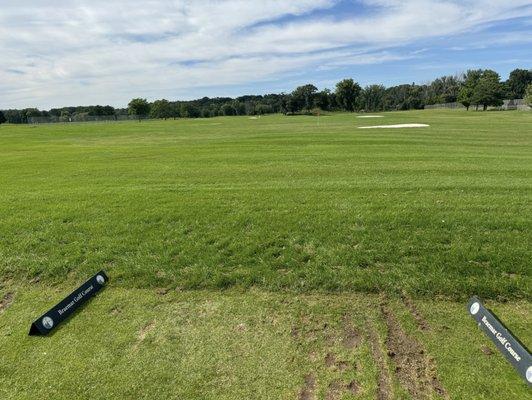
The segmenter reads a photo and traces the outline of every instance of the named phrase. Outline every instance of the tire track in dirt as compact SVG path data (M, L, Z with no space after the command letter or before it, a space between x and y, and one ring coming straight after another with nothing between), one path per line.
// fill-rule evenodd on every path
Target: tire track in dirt
M388 400L392 399L393 391L388 366L385 355L379 343L379 336L374 326L370 326L368 333L371 350L378 370L377 391L377 400Z
M410 312L415 320L417 325L420 330L425 331L430 331L430 326L428 322L421 313L420 313L412 299L404 293L401 297L403 303Z
M395 365L395 375L400 383L410 394L413 398L422 400L431 398L433 392L445 399L449 398L448 394L437 378L436 367L433 359L427 356L425 351L421 344L414 338L407 335L393 313L390 309L386 301L382 301L380 306L383 317L386 324L388 333L386 341L386 346L388 350L388 355Z

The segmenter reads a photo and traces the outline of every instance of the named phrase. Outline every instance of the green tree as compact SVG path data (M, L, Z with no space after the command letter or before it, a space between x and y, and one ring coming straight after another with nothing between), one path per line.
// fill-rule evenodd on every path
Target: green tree
M291 105L292 111L311 110L314 106L315 96L318 90L315 85L310 84L297 87L291 94Z
M333 102L332 94L330 90L331 89L325 89L315 94L317 95L315 95L314 105L322 110L329 110L332 108Z
M181 104L180 109L180 113L181 117L188 118L199 118L201 115L201 109L196 105L191 102L186 102Z
M532 107L532 83L528 85L525 91L525 98L524 96L525 102L528 106Z
M461 87L459 91L457 100L466 107L467 111L469 108L473 102L473 95L474 97L476 87L481 76L483 71L479 69L480 70L469 70L466 72L464 82Z
M510 73L509 78L506 83L508 88L508 94L511 99L518 99L523 98L528 85L532 83L532 70L519 69L515 69Z
M130 115L134 115L138 117L139 121L144 117L146 117L150 112L150 105L146 99L140 98L135 98L130 101L128 105L128 114Z
M161 100L157 100L152 103L150 110L150 118L156 118L165 119L174 117L174 112L173 108L171 104L168 100L163 99Z
M385 106L385 100L386 90L384 86L380 85L372 85L365 87L360 96L360 108L366 111L380 111L384 110Z
M233 105L229 103L224 103L226 104L223 104L221 109L224 116L233 116L237 115L237 111Z
M6 117L5 117L3 112L0 109L0 124L5 123L7 121Z
M482 105L484 110L486 110L488 106L499 106L503 104L503 92L499 74L492 70L485 70L480 77L476 86L475 87L472 99L473 104Z
M357 101L357 99L361 92L361 86L352 79L344 79L336 84L336 92L335 90L336 100L337 104L343 109L349 111L354 111Z

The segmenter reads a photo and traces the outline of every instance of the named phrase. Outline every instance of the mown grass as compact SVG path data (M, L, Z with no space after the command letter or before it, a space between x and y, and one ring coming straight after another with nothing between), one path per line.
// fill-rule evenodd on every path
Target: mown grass
M532 201L532 113L520 112L416 111L384 114L385 118L357 119L353 114L313 117L268 116L255 120L244 117L116 123L0 127L0 272L4 278L29 280L35 277L59 282L68 274L82 278L103 267L123 287L171 286L185 288L263 287L267 289L384 292L407 291L416 296L442 295L461 300L472 294L499 299L530 298L530 257ZM357 125L407 123L430 123L430 129L357 130Z
M429 388L425 396L412 396L397 378L396 365L386 344L388 334L379 306L382 300L378 295L352 294L291 294L258 290L194 291L159 293L153 289L125 289L111 284L72 318L62 325L50 337L28 337L27 333L31 320L63 296L68 286L51 288L41 283L17 288L11 305L0 314L0 398L7 400L40 398L59 399L226 399L376 399L379 388L379 374L386 373L389 377L385 399L444 399ZM390 306L409 335L418 339L430 358L435 358L435 369L428 377L438 379L450 399L491 399L501 392L506 399L525 399L529 392L527 386L477 328L462 304L445 301L425 301L418 303L430 326L428 331L420 331L405 306L397 299L390 299ZM501 304L490 302L489 306L499 313L522 339L530 330L530 303ZM310 388L304 383L310 376L314 383ZM351 332L355 332L356 340L349 343ZM493 350L491 354L484 354L486 346ZM412 365L420 372L424 366ZM301 395L307 388L309 397ZM402 351L413 351L407 345Z

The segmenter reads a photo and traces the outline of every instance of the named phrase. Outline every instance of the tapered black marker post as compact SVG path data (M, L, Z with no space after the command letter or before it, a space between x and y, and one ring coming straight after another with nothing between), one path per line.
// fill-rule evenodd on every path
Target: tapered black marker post
M495 315L495 314L486 308L484 306L477 297L472 297L468 304L468 312L476 321L479 327L496 346L497 348L530 386L532 385L532 356L528 350L504 325Z
M33 322L30 328L29 335L47 335L72 314L82 305L104 287L108 280L108 278L104 271L102 270L89 279L59 303Z

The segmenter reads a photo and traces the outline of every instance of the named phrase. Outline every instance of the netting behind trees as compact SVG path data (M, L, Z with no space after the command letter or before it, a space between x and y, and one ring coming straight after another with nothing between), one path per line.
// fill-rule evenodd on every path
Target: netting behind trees
M65 123L88 122L101 122L124 121L146 119L146 116L126 115L115 115L93 116L85 114L76 114L72 116L40 116L28 117L28 123L31 124L56 123Z
M499 107L488 107L488 109L515 110L525 110L529 109L524 99L510 99L503 101L503 105ZM453 102L451 103L444 103L428 105L425 105L424 109L465 109L466 107L462 104L458 102ZM475 105L471 105L470 109L471 108L475 108Z

